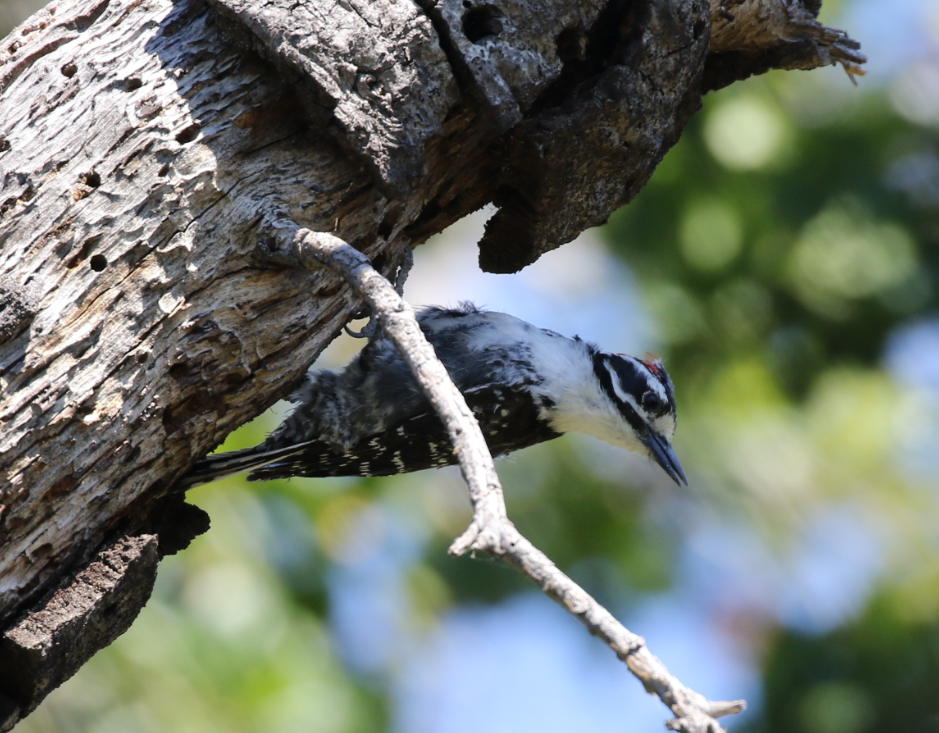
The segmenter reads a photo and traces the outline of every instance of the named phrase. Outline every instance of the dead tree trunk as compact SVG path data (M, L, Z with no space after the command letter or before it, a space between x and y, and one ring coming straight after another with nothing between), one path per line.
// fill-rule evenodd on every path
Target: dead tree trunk
M483 269L512 273L607 217L640 189L698 107L702 93L770 68L808 68L838 62L857 73L857 43L814 22L819 2L668 0L500 0L488 4L449 0L318 0L305 7L275 0L261 6L240 0L56 0L3 40L0 53L0 628L0 731L10 728L91 656L127 628L149 596L160 557L179 550L209 525L203 513L170 491L175 479L196 459L284 395L361 304L336 274L277 267L257 247L261 219L280 214L315 232L332 232L368 255L382 273L393 273L406 250L490 201L499 207L480 245Z

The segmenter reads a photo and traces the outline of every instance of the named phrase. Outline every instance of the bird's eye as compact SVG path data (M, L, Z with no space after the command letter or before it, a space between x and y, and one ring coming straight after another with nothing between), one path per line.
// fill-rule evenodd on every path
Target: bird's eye
M663 405L663 402L660 396L656 392L648 391L643 394L641 401L642 406L647 412L655 414L655 413L659 412Z

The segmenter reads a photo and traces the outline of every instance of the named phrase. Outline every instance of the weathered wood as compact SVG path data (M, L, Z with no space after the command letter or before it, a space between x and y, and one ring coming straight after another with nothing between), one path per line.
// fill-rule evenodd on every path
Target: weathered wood
M506 161L495 201L500 208L488 223L480 247L480 262L485 270L510 273L536 260L541 254L577 237L584 229L604 223L612 212L630 201L646 183L659 162L676 141L689 118L700 106L700 80L707 51L709 6L702 0L664 0L632 8L616 23L605 17L588 43L582 71L560 82L538 105L538 111L515 127L508 140Z
M860 64L866 61L865 57L858 53L859 45L843 32L826 27L816 19L822 4L821 0L807 0L793 3L786 0L710 0L711 14L711 38L710 53L746 53L755 58L769 49L782 45L799 45L804 53L816 56L814 66L833 63ZM801 46L806 40L815 46L813 55L808 46Z
M2 488L0 578L4 618L78 558L88 557L138 496L157 496L176 472L258 411L258 397L270 404L338 330L357 303L336 277L272 268L254 258L253 220L274 199L308 222L337 221L353 240L374 232L388 204L365 171L328 138L310 133L289 87L266 66L221 41L208 8L199 3L85 1L48 8L0 72L5 80L2 135L9 147L2 155L5 212L0 227L2 275L33 290L39 309L26 330L0 347L0 484Z
M304 23L320 26L311 38L290 27L292 0L270 0L259 7L219 0L224 28L240 28L237 43L221 31L219 14L201 0L57 0L12 33L0 46L0 625L30 625L49 590L81 570L109 543L153 532L165 554L202 528L180 503L160 501L189 464L285 394L361 303L343 280L332 273L283 268L258 253L258 222L279 213L314 231L332 232L364 251L385 274L394 272L405 250L491 200L502 206L483 243L483 263L492 269L514 270L600 220L637 191L696 107L714 55L705 59L712 8L700 1L646 0L578 3L505 0L488 3L396 0L315 3ZM722 81L757 67L793 44L770 34L766 52L748 48ZM23 711L39 700L0 688ZM798 56L802 66L827 62L819 52ZM525 28L525 18L538 18L538 32ZM10 663L10 648L0 650L0 666ZM82 662L60 668L62 680ZM264 58L244 48L246 37ZM172 538L171 525L189 528Z
M76 668L127 630L148 598L155 582L159 557L157 536L146 534L135 537L124 537L103 549L91 563L75 577L68 580L42 604L41 608L7 630L0 639L0 655L5 661L0 667L0 687L15 706L0 722L0 730L6 731L35 708L45 695L69 677Z
M702 88L712 89L770 68L809 68L839 62L855 73L863 59L855 42L815 20L820 5L780 0L647 0L640 2L585 0L393 0L317 3L314 10L300 9L290 0L273 0L260 5L246 0L213 0L229 25L288 73L303 79L305 107L321 122L333 113L340 140L366 155L384 183L400 193L420 188L413 175L426 170L435 187L448 180L447 170L460 170L466 184L459 195L457 211L470 210L491 201L498 207L480 244L480 266L490 272L514 272L597 224L636 195L698 107ZM435 155L441 122L453 111L453 80L459 80L464 107L473 109L476 147L492 144L485 165L460 166L460 152L453 148L454 126L444 135L443 168ZM376 26L400 45L405 37L426 39L428 19L416 11L415 1L423 7L439 35L419 56L412 42L405 53L389 54L390 44L371 46L368 31ZM416 240L454 220L451 210L409 230ZM450 197L433 186L425 191L425 215L450 202ZM704 59L710 50L716 69L708 69Z
M432 138L442 136L445 117L460 99L457 84L428 17L410 0L323 0L313 3L258 3L251 0L217 0L213 3L229 30L256 49L296 81L308 115L323 126L336 125L338 139L359 153L391 191L405 194L421 186L425 178L424 147Z
M538 0L490 2L455 0L423 0L423 5L435 20L450 49L456 71L464 80L464 84L485 106L502 133L520 122L547 89L561 77L566 63L586 58L589 34L608 5L602 0Z
M719 89L732 83L772 69L811 69L826 65L841 64L851 78L865 73L860 67L867 59L860 51L860 44L841 31L826 27L816 19L822 4L820 0L790 3L785 0L711 0L711 41L702 84L702 91Z

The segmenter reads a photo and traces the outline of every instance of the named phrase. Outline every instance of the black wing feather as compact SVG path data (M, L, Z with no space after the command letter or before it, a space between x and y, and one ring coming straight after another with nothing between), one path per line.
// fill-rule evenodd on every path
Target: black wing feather
M313 441L254 470L248 478L252 481L293 477L364 476L386 476L455 464L457 462L443 424L435 412L429 411L403 419L385 431L366 438L344 452L324 442ZM560 436L539 417L539 409L530 392L522 387L514 388L503 385L485 385L465 391L464 396L476 416L493 456L500 456Z

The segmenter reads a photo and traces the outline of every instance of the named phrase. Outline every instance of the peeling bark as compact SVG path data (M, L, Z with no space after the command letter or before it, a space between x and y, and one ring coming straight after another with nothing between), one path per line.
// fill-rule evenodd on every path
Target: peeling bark
M103 549L88 566L75 577L65 582L36 610L14 624L0 639L0 681L5 697L13 703L4 722L4 730L33 710L47 693L59 685L96 652L127 630L148 598L154 584L159 560L157 536L142 535L135 537L124 537Z

